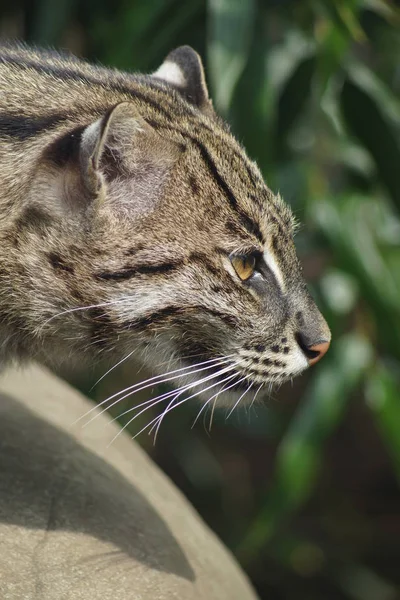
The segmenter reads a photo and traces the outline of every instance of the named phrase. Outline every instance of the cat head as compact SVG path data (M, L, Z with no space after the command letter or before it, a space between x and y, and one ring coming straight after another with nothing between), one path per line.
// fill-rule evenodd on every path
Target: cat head
M44 361L57 356L92 362L102 355L114 363L132 354L160 373L164 370L174 371L173 381L207 397L226 390L241 395L248 389L256 390L263 384L280 383L300 373L326 353L330 340L329 328L307 290L293 241L295 225L290 209L265 184L260 172L215 112L208 95L201 60L190 47L174 50L152 76L124 75L123 84L113 86L97 103L88 89L91 119L84 113L73 126L67 121L44 149L24 218L19 218L19 241L29 240L30 269L40 268L41 280L36 286L31 280L29 298L25 297L37 324L35 334L41 344L35 346Z

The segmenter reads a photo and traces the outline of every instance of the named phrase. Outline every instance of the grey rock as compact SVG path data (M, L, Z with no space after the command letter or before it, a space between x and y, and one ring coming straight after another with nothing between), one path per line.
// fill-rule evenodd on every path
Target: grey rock
M104 413L87 427L72 424L94 405L52 374L36 366L24 371L11 370L0 377L0 600L175 600L255 600L256 596L239 566L182 495L142 450L123 432L109 448L108 445L119 429Z

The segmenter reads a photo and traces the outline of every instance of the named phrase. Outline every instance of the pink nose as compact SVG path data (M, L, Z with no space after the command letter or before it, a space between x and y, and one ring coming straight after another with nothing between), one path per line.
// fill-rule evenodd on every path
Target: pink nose
M316 364L327 352L330 345L330 341L324 341L319 343L312 346L307 346L308 361L310 366Z

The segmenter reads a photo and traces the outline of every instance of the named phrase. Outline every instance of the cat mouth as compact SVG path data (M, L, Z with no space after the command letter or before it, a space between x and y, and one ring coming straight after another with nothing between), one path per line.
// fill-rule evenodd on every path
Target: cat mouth
M202 373L202 381L197 381L200 386L199 395L207 401L210 396L219 400L226 399L230 396L234 398L239 395L244 398L248 394L247 400L260 393L263 386L274 384L279 385L290 379L294 374L291 376L286 373L272 372L265 373L256 369L252 369L248 366L244 368L231 356L217 358L214 353L214 355L206 353L196 353L189 357L185 357L185 362L192 367L200 365L207 365L201 369Z

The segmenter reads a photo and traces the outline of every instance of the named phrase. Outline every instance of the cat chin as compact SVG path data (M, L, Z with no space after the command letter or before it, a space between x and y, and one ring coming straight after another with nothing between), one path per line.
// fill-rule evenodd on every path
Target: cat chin
M238 379L239 383L234 384L229 382L216 385L212 390L203 389L198 391L197 398L203 403L211 407L215 404L216 408L232 409L232 408L249 406L256 403L259 404L264 402L274 388L278 388L285 383L292 380L305 371L309 367L302 364L292 372L276 376L272 379L260 380L256 381L248 379L241 381L244 378L238 375Z
M253 402L255 397L262 399L260 384L252 385L249 380L247 383L231 384L230 385L225 383L217 384L215 386L212 390L203 389L197 392L197 401L210 408L214 407L219 408L231 409L237 406L248 406Z

